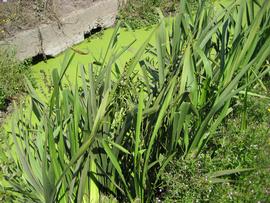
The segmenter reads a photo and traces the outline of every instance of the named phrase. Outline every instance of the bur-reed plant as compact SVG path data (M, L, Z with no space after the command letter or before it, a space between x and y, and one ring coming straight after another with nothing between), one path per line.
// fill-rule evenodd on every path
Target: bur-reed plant
M124 67L119 67L117 60L134 42L120 49L117 45L119 23L116 27L104 57L86 67L78 65L75 85L65 80L65 74L75 53L70 52L66 55L60 71L55 69L52 74L53 92L49 101L45 101L39 97L29 81L26 83L31 97L31 110L25 113L18 111L13 120L12 133L16 150L14 157L20 164L24 179L29 183L28 198L35 202L100 202L102 194L116 198L121 202L152 202L156 196L155 191L159 184L160 172L173 158L194 160L211 138L222 121L232 110L235 97L242 91L248 91L248 87L258 81L270 70L266 62L270 52L269 22L270 17L268 0L260 4L254 1L239 0L216 12L215 7L205 7L201 0L194 16L186 1L181 1L180 11L171 22L166 22L162 16L160 22L133 57ZM247 169L239 169L228 171L222 171L211 176L214 180L222 180L221 175L242 171ZM156 44L150 44L151 35L156 35Z

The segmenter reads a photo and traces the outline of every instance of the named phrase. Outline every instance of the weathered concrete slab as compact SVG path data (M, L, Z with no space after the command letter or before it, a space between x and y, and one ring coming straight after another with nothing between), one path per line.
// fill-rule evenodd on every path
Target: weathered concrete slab
M40 41L38 35L38 30L36 29L30 29L32 30L23 31L15 35L14 37L6 39L2 41L0 41L0 45L1 47L4 46L10 47L16 50L17 54L17 58L21 60L32 57L38 54L41 50L40 45Z
M91 2L88 7L78 10L72 12L62 17L58 23L47 24L41 25L33 29L21 32L15 35L14 37L3 40L5 41L0 41L0 46L9 45L16 48L17 52L17 57L21 60L35 56L39 54L42 54L54 56L65 50L65 49L84 40L84 34L89 32L93 29L97 27L109 27L113 25L117 14L118 4L118 0L102 0L95 2Z

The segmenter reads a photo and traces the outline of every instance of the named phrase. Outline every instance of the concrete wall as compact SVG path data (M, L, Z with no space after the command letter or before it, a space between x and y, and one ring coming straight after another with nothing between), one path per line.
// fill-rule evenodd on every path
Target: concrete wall
M17 34L13 37L0 41L0 46L12 46L16 48L17 54L18 59L22 60L28 58L41 54L55 56L69 47L84 40L84 34L89 32L93 29L97 27L109 27L113 25L117 14L118 6L118 0L98 0L90 3L88 7L81 9L76 10L61 17L58 23L47 24L41 25L37 27L30 30L24 31Z

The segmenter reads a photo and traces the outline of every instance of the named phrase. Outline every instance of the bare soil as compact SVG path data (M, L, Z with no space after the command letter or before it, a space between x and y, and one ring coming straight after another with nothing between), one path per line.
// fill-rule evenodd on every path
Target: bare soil
M0 0L0 40L12 36L16 33L20 31L30 29L39 25L54 22L61 24L61 18L68 14L81 8L84 8L95 1L100 1L98 0L8 0L5 3Z

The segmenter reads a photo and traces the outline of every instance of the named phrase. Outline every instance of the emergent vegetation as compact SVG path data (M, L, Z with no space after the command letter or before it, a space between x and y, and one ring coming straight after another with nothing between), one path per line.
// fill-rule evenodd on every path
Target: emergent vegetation
M18 114L14 115L11 133L16 151L11 153L21 169L22 178L9 178L14 190L29 201L40 202L97 202L101 201L138 202L153 202L162 183L161 175L168 164L175 159L186 161L200 159L202 152L208 152L212 139L216 137L221 123L233 112L237 102L243 102L244 106L241 112L241 129L245 130L247 126L247 96L252 84L258 84L264 87L262 79L269 71L270 36L269 32L270 16L268 0L259 3L255 1L239 0L217 11L212 7L205 7L201 0L194 14L186 1L181 1L179 13L169 22L165 21L161 14L160 22L131 60L123 67L118 66L117 60L134 42L120 49L116 47L120 22L116 27L104 58L86 67L80 64L77 70L77 82L71 85L64 76L74 54L70 52L66 55L60 71L56 69L52 72L53 92L49 101L42 99L28 80L27 85L31 97L31 109L24 111L22 107L18 109ZM227 170L217 171L209 175L207 181L212 182L226 182L224 175L253 170L249 168L231 168L229 164ZM149 43L152 35L156 35L156 44Z

